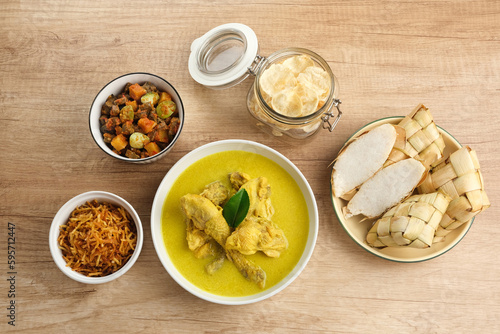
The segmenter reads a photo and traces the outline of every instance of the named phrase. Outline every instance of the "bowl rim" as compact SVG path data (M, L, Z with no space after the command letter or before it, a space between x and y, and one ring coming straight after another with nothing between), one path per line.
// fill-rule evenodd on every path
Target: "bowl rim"
M168 152L175 144L180 136L180 134L184 125L184 106L180 95L174 86L168 81L162 77L158 75L147 72L131 72L129 73L123 74L111 80L103 86L95 96L89 110L89 128L93 139L97 146L104 152L108 155L112 157L123 161L135 163L142 163L152 161L162 156ZM92 130L92 111L96 102L97 98L101 95L106 88L114 82L126 77L134 75L143 75L155 77L170 86L177 96L181 106L180 110L182 110L182 118L180 118L180 124L177 133L169 144L161 151L157 154L149 157L138 159L132 159L115 154L104 149L97 139L96 139Z
M68 200L59 208L52 221L49 231L49 246L52 257L58 268L68 277L81 283L92 284L99 284L109 282L118 278L127 272L136 262L142 250L144 236L141 219L133 207L123 198L115 194L104 191L89 191L77 195ZM62 257L62 251L58 248L57 241L59 234L59 226L66 222L71 212L79 206L90 200L96 199L100 202L107 201L113 204L122 206L131 216L135 223L137 232L137 241L135 250L130 258L118 271L103 277L89 277L79 273L66 266L66 262Z
M306 178L294 164L281 153L267 146L254 141L235 139L228 139L205 144L191 151L178 160L166 174L159 185L153 201L151 212L151 234L156 253L161 263L173 280L188 292L197 297L213 303L225 305L241 305L255 303L271 297L284 289L294 281L304 269L309 261L314 251L317 240L319 225L319 215L315 196ZM212 154L229 150L244 150L253 147L257 148L260 152L249 151L266 157L279 165L289 173L279 162L263 154L265 152L279 159L299 177L303 188L296 179L298 186L302 189L305 202L311 201L312 207L308 205L309 217L309 233L307 242L301 257L291 272L275 285L259 293L247 296L235 297L222 296L208 292L199 288L186 279L178 270L171 261L164 244L161 217L164 201L170 189L165 190L166 195L162 196L162 191L171 177L172 173L175 173L172 185L185 168L181 166L201 152L208 150L215 149L215 151L207 153L193 161L189 165ZM155 218L159 211L160 221ZM160 233L156 233L158 224Z
M463 239L470 229L474 221L475 217L474 217L468 222L467 222L464 230L458 238L449 245L433 254L419 257L415 259L402 259L380 253L375 250L377 250L364 243L360 243L347 228L343 222L336 207L332 190L332 185L330 179L330 199L339 224L340 224L348 236L360 247L366 251L380 258L394 262L401 263L416 263L430 260L445 254L453 248ZM341 149L353 138L358 135L361 134L364 129L375 123L385 124L398 119L402 119L406 116L389 116L372 121L362 126L352 133L341 147ZM452 141L454 141L457 146L462 147L459 141L447 131L436 124L439 130L447 134Z

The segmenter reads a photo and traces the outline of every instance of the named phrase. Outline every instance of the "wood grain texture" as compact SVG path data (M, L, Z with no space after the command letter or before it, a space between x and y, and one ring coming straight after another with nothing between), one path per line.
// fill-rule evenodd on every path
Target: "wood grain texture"
M150 333L162 332L181 333L202 332L305 333L492 333L500 331L500 256L496 249L500 196L498 147L500 91L500 2L496 1L216 1L36 1L0 0L0 153L0 306L0 332L17 331L28 333L79 333L91 331ZM302 274L280 294L259 303L237 307L215 305L192 296L172 280L159 261L151 241L150 212L155 191L168 169L181 157L196 147L213 141L233 138L254 140L274 148L289 158L306 176L316 196L320 215L320 230L314 254ZM492 207L479 216L462 242L445 255L424 263L400 264L379 259L359 248L339 226L330 201L328 166L351 133L372 120L410 112L419 103L424 103L433 113L437 123L478 153ZM239 22L251 26L257 34L262 56L291 45L311 49L325 58L338 78L344 116L333 134L322 131L312 143L293 147L258 131L248 123L245 100L253 79L227 90L213 91L202 87L189 76L187 65L191 42L211 28L229 22ZM88 114L91 103L102 86L119 75L136 71L152 72L168 79L181 93L187 114L183 134L172 152L162 160L144 167L113 161L98 149L88 131ZM49 225L60 206L73 196L89 190L106 190L124 197L136 208L144 224L145 242L140 258L128 273L110 284L94 286L80 284L65 277L53 263L48 246ZM8 221L16 224L17 292L17 327L7 326L6 239Z

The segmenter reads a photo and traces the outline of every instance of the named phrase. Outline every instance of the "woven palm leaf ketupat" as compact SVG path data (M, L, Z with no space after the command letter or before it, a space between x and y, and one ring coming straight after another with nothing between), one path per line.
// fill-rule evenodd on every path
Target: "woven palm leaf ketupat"
M436 237L443 237L453 230L465 223L490 206L489 200L484 189L484 184L476 152L467 146L452 153L446 160L436 163L432 168L427 177L417 190L421 193L427 193L441 190L450 196L452 200L436 231Z
M373 247L383 248L389 246L407 246L417 248L426 248L431 246L435 240L435 233L449 205L451 198L447 195L439 191L427 194L413 195L403 202L398 204L388 211L379 219L375 223L369 231L366 238L368 244Z
M444 140L436 125L430 112L424 105L420 104L398 124L401 127L406 131L406 144L404 150L393 150L386 165L405 159L409 156L421 161L427 167L442 158L445 146Z

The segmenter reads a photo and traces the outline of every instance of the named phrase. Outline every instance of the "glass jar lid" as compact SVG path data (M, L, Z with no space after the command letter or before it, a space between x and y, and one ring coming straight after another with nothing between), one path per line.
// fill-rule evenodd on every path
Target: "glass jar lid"
M193 41L191 45L191 51L189 59L189 72L193 79L199 83L209 88L218 89L229 88L243 81L250 74L249 70L257 57L258 51L258 43L257 36L251 28L245 25L237 23L229 23L217 27L209 31L202 36Z

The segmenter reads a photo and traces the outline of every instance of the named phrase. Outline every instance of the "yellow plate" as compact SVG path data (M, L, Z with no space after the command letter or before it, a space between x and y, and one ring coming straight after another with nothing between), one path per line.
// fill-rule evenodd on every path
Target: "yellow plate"
M375 255L388 260L399 262L417 262L429 260L445 253L456 245L463 238L470 228L474 219L462 225L448 234L443 242L435 243L431 247L424 249L418 249L410 247L387 247L380 249L369 246L366 242L366 238L367 232L372 223L371 221L360 222L362 216L360 215L345 219L342 210L348 202L332 195L331 193L332 203L339 222L351 238L360 246L367 251ZM401 121L403 117L389 117L374 121L366 125L353 134L346 142L346 143L365 132L385 123L397 124ZM443 129L438 127L446 145L444 155L446 156L462 147L460 143L451 135Z

